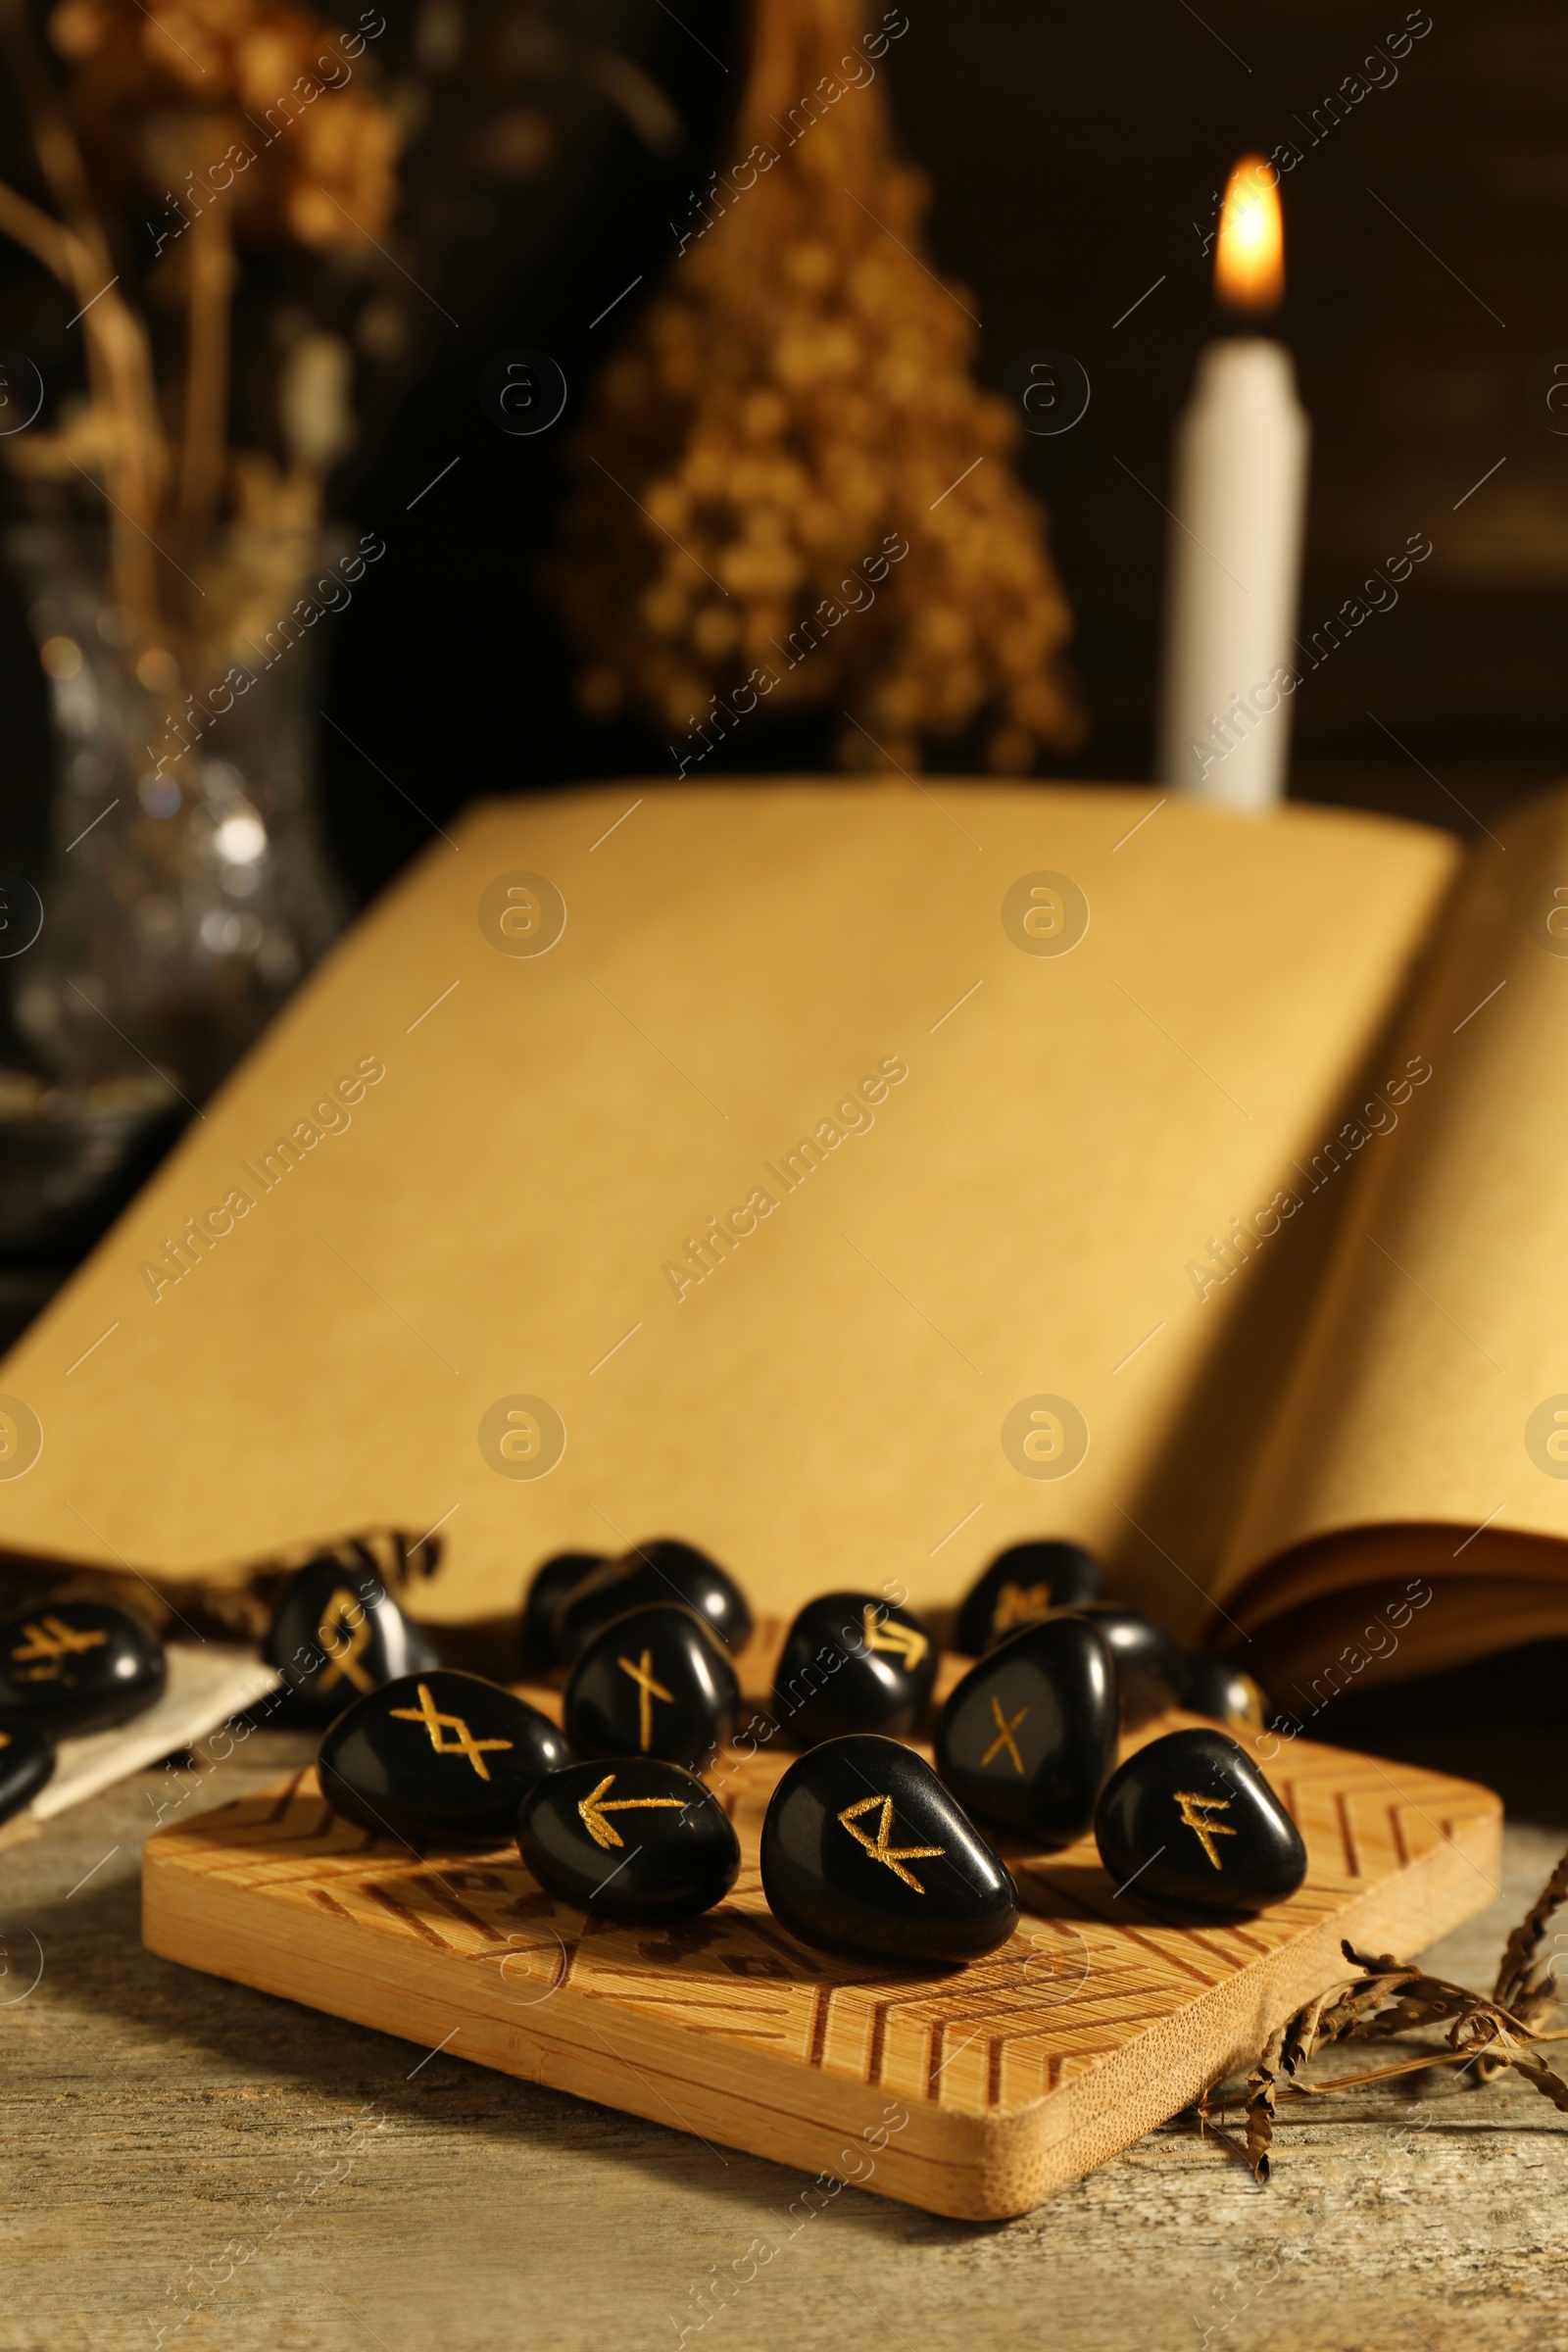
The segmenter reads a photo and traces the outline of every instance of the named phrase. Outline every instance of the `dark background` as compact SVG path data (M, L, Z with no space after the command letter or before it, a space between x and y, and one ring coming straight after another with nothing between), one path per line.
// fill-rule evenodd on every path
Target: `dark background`
M1315 439L1301 621L1314 628L1414 531L1435 545L1399 598L1307 678L1296 700L1295 795L1396 810L1463 831L1559 772L1568 736L1568 448L1528 396L1532 369L1568 339L1568 21L1550 0L1432 0L1432 27L1380 88L1313 142L1313 112L1407 16L1396 1L1271 0L1268 6L1138 0L1110 11L1020 0L906 0L909 27L882 68L902 142L934 184L930 232L940 267L972 288L984 326L977 372L997 386L1015 356L1047 346L1076 354L1094 384L1090 412L1070 434L1025 442L1020 468L1045 505L1078 629L1073 651L1093 728L1067 772L1110 781L1150 776L1171 431L1211 320L1201 238L1235 155L1291 140L1303 152L1283 181L1290 295L1280 330L1295 348ZM548 12L563 42L603 41L643 62L686 124L681 152L658 161L604 99L565 73L546 98L556 127L553 168L527 186L471 197L447 241L426 324L428 367L344 499L388 547L331 640L322 758L330 843L355 893L368 897L470 796L671 768L664 745L633 724L590 725L572 708L568 652L529 584L561 493L561 444L591 374L668 266L690 190L729 155L726 125L744 71L744 15L729 1L572 0ZM0 864L40 875L46 844L47 739L43 686L17 591L0 589ZM480 413L476 379L489 357L514 343L554 352L572 387L564 427L536 440L506 437ZM808 721L746 731L743 758L755 768L825 765L825 734ZM416 16L387 0L386 71L419 74ZM3 282L14 305L37 273L11 255ZM638 275L643 282L596 327L590 323Z

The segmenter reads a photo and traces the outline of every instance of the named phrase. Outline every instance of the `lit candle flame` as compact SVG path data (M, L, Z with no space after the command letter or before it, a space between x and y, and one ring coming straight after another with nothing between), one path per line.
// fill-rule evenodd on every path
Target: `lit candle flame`
M1227 183L1217 242L1215 280L1216 299L1229 308L1250 314L1276 309L1284 294L1283 223L1277 189L1277 174L1261 156L1247 156L1234 167Z

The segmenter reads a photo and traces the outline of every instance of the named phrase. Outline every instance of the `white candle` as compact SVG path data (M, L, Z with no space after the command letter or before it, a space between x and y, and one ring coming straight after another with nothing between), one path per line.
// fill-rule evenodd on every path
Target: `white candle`
M1309 439L1309 424L1297 397L1293 363L1283 344L1249 332L1206 346L1177 433L1169 547L1165 661L1160 722L1160 774L1169 789L1240 808L1262 809L1284 798L1296 669L1294 659ZM1282 234L1271 168L1250 159L1236 167L1227 189L1215 262L1219 299L1241 312L1272 309L1283 291Z

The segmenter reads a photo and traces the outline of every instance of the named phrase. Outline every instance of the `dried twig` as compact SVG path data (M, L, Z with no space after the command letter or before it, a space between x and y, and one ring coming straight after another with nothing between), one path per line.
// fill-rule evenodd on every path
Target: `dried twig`
M1266 2183L1270 2169L1269 2149L1271 2145L1275 2113L1275 2094L1278 2073L1283 2065L1287 2037L1291 2030L1289 2025L1280 2029L1271 2038L1250 2080L1247 2106L1247 2155L1255 2179Z
M229 308L237 270L227 218L216 204L198 215L190 231L186 267L187 331L182 446L180 454L179 512L187 548L197 561L208 541L223 481L229 365Z
M1566 2037L1539 2030L1555 2001L1550 1972L1536 1967L1545 1924L1568 1896L1568 1857L1564 1854L1525 1918L1508 1938L1493 1995L1487 1997L1389 1955L1364 1955L1346 1940L1341 1949L1360 1975L1325 1991L1275 2032L1250 2074L1244 2097L1216 2100L1208 2093L1199 2104L1200 2124L1240 2156L1242 2150L1219 2130L1217 2118L1241 2108L1246 2118L1246 2159L1259 2183L1269 2180L1277 2099L1315 2100L1438 2066L1457 2066L1482 2082L1511 2069L1561 2111L1568 2114L1568 2083L1534 2052L1538 2043ZM1445 2027L1444 2046L1389 2066L1314 2084L1298 2078L1319 2048L1344 2039L1385 2040L1433 2025Z
M19 99L46 203L0 186L0 239L12 238L62 281L86 354L87 410L5 449L7 467L28 478L101 490L107 509L111 600L130 612L126 662L143 687L142 655L158 654L152 676L219 674L252 631L252 605L264 632L292 600L319 507L319 482L300 464L284 478L267 454L228 449L231 311L237 282L234 233L324 253L384 230L396 198L397 123L363 81L306 82L333 26L299 0L188 0L189 36L200 58L135 0L54 11L49 31L68 67L63 80L44 60L25 0L0 0L0 65ZM202 176L261 86L284 88L295 66L319 108L290 115L287 140L265 132L244 178L210 189ZM153 288L158 299L181 291L186 309L180 383L162 399L144 303ZM159 192L165 226L146 268L112 238L114 206L125 191ZM181 434L176 469L170 429ZM259 497L269 473L275 496ZM165 37L149 48L148 24Z
M155 636L159 603L153 545L169 467L150 344L145 325L120 292L109 236L93 200L88 172L74 132L35 48L24 0L0 0L0 38L10 72L24 99L34 152L62 220L58 221L7 188L1 227L67 285L79 305L93 403L115 418L117 429L104 435L110 508L110 542L115 598L133 612L143 637Z
M1552 1915L1568 1898L1568 1851L1563 1852L1542 1891L1522 1921L1509 1935L1494 1990L1494 1999L1510 2008L1520 2005L1521 1997L1540 1994L1546 1978L1532 1973L1544 1931Z

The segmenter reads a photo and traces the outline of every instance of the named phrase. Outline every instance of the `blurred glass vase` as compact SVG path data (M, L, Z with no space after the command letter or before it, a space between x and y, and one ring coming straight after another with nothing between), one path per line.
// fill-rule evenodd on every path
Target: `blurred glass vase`
M339 537L314 529L274 535L222 582L209 627L186 638L183 662L164 647L138 648L132 618L110 598L101 535L68 522L34 521L13 527L6 546L28 590L28 616L50 686L55 752L54 855L38 942L14 965L16 1025L48 1070L75 1085L158 1070L194 1105L211 1093L339 930L347 907L322 847L315 790L320 639L304 613L309 583L340 555Z

